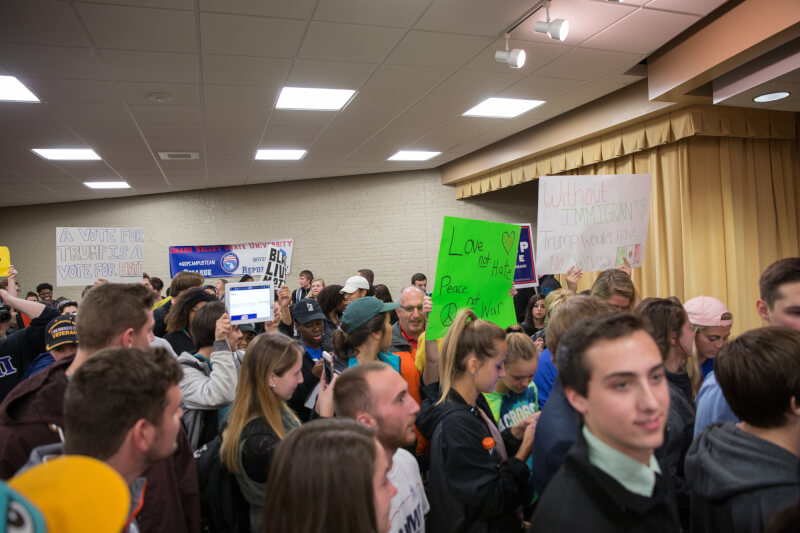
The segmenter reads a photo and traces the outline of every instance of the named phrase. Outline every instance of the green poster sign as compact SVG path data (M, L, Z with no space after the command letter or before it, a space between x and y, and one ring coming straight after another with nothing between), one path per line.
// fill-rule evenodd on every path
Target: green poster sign
M513 285L516 262L516 253L519 242L520 226L511 224L473 220L446 216L444 220L442 236L437 263L435 284L432 298L434 307L429 317L426 339L443 338L459 310L470 307L479 318L493 322L504 328L516 322L513 300L509 293Z

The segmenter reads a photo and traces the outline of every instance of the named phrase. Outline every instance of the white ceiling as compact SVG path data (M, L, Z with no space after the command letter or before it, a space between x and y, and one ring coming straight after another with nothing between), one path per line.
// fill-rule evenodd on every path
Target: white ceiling
M502 32L536 3L532 0L116 0L101 1L7 0L0 2L0 74L15 75L42 99L42 104L0 103L0 205L9 206L183 190L436 167L637 81L642 76L625 74L644 58L722 4L726 0L553 0L550 18L568 18L572 30L563 44L533 32L533 23L545 17L542 9L513 32L511 46L525 49L529 59L523 70L512 70L493 60L494 51L503 48ZM359 92L341 112L287 111L273 109L282 86L349 88ZM517 119L462 118L464 111L490 96L542 99L548 102ZM91 162L49 162L29 152L40 147L92 147L104 160ZM256 148L307 148L308 155L299 162L253 161ZM443 154L425 163L388 162L387 158L400 149L439 150ZM128 191L92 191L81 185L85 179L125 179L133 188ZM159 151L199 151L198 161L161 161ZM147 98L150 93L168 93L173 100L161 105Z

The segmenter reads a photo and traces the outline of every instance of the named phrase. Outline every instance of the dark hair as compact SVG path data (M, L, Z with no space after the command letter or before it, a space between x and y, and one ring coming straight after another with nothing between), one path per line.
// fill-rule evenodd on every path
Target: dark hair
M749 331L724 345L719 351L715 359L714 371L725 398L734 414L743 421L760 428L774 428L783 426L793 397L800 403L800 332L784 327L766 327Z
M28 291L26 295L26 298L32 296L37 298L38 300L38 295L37 293L32 291ZM88 286L88 288L91 288L93 286ZM85 290L84 288L84 296L85 294L86 288Z
M531 331L537 329L532 315L532 311L535 305L539 301L544 301L546 297L543 293L534 293L529 300L525 310L524 320L522 324L524 328L526 328Z
M143 280L146 279L149 281L151 281L151 279L149 275L145 272L142 273L142 278ZM151 284L152 286L152 283Z
M211 301L196 312L191 325L191 335L197 349L213 346L215 339L216 321L226 313L225 302L217 301Z
M202 302L212 302L217 301L215 297L206 292L204 288L193 288L185 291L175 300L165 318L166 328L166 332L179 332L190 327L189 316L193 308L198 304Z
M163 349L113 348L102 350L83 363L69 380L64 402L64 418L65 432L64 453L90 456L100 460L107 460L118 451L130 429L142 418L158 428L162 424L164 410L168 403L168 392L170 388L179 384L183 374L180 366L173 356Z
M646 331L643 319L632 313L627 312L592 317L582 320L568 329L559 341L557 352L557 362L558 374L564 388L571 388L581 395L586 396L591 375L591 369L585 358L585 354L597 341L614 340L628 336L640 330Z
M45 282L45 283L38 284L36 288L36 292L39 293L44 289L48 289L52 292L54 287L50 284Z
M782 284L794 282L800 282L800 257L792 257L779 260L767 267L760 277L759 282L760 295L761 299L765 301L771 310L779 297L779 292Z
M683 326L688 320L688 316L683 306L676 297L668 298L646 298L635 309L636 314L646 318L649 323L649 332L658 346L664 360L668 357L671 345L671 337L673 333L680 341ZM686 353L687 357L691 355Z
M327 316L341 304L344 300L344 295L340 292L343 287L342 285L332 284L323 288L318 294L316 298L324 314Z
M79 307L78 302L68 299L65 298L60 301L56 304L56 307L58 311L63 312L64 308L71 306L78 307Z
M355 418L359 412L371 413L372 402L369 384L367 380L368 373L387 371L393 371L392 367L381 361L373 361L348 368L341 373L337 379L334 391L334 407L336 415L349 418Z
M388 287L383 284L379 284L374 286L374 296L380 300L386 303L392 303L392 297Z
M160 294L163 289L164 285L163 281L160 278L156 277L152 277L150 281L151 281L151 285L154 291L156 291Z
M370 286L372 286L374 282L374 273L371 269L367 269L365 268L363 269L359 269L357 274L365 278L368 282Z
M418 281L427 281L427 277L422 273L416 273L412 275L411 280L411 284L413 284Z
M239 280L240 284L242 282L247 282L254 281L254 280L253 276L245 274L246 275L241 276L241 277Z
M114 338L131 328L135 331L141 330L152 315L152 308L155 298L154 293L140 283L125 284L109 283L101 283L89 290L81 304L76 323L78 342L83 350L91 352L106 348Z
M270 469L267 487L279 487L281 490L267 490L263 510L262 533L275 531L301 533L377 533L377 519L374 506L373 479L378 448L374 430L366 427L353 420L332 418L315 420L291 431L278 447ZM309 512L309 494L314 494L314 512Z
M339 358L347 359L358 354L358 347L365 343L371 333L383 331L388 312L381 312L370 319L364 324L350 334L344 332L350 327L346 322L341 321L338 328L334 331L333 340L333 347L336 354Z
M616 307L590 296L578 295L567 299L554 308L547 326L545 340L555 363L560 340L571 327L582 320L595 316L608 315L617 312Z
M205 278L199 273L187 271L181 271L173 278L169 289L171 297L176 298L184 291L191 288L201 287L204 283Z
M314 277L313 273L309 270L303 270L299 273L298 277L303 277L307 279L310 283L314 278Z

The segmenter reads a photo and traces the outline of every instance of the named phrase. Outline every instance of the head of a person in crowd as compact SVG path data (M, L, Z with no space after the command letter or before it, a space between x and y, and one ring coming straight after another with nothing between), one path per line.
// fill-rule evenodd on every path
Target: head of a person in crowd
M152 308L155 298L154 293L139 283L127 284L103 283L95 286L86 293L76 320L79 347L77 360L85 358L104 348L118 347L147 348L153 340L153 328L154 324Z
M545 306L546 310L545 317L545 325L548 325L551 317L557 308L563 303L575 295L566 289L554 289L547 293L545 299Z
M216 280L214 288L215 288L215 294L218 299L222 299L225 295L225 287L227 283L227 280L221 278Z
M427 277L422 273L415 273L411 278L411 284L419 288L424 292L428 291L427 290Z
M28 291L26 295L25 299L29 301L39 302L39 297L37 293L32 291ZM90 288L93 286L87 286Z
M346 304L344 293L341 292L343 285L333 284L325 286L316 297L316 299L320 305L326 317L331 318L332 315L341 315L344 311Z
M283 334L270 332L256 336L248 347L242 363L234 401L231 407L229 421L223 433L223 441L220 453L221 460L232 473L240 474L239 461L239 446L242 431L248 422L256 418L264 418L278 437L282 439L287 436L280 416L294 416L285 404L292 396L298 385L303 382L302 368L303 348L299 342Z
M311 289L311 284L314 278L313 273L309 270L304 270L299 273L299 284L302 289Z
M620 311L630 311L635 306L637 298L636 291L630 276L622 270L616 269L608 269L599 274L591 289L591 295L599 299L607 302L614 306Z
M58 316L49 322L45 331L45 348L53 357L56 361L73 356L77 353L78 347L76 316L72 314Z
M195 272L185 271L181 271L172 279L169 290L169 295L174 299L180 296L183 291L193 288L199 288L203 286L205 282L205 279L202 275Z
M215 286L209 285L204 285L202 288L205 292L217 299L217 295Z
M684 307L676 297L668 298L645 298L635 309L636 314L646 319L649 323L648 330L659 348L668 370L679 372L679 365L688 361L692 356L694 348L695 334L686 311Z
M389 311L397 308L398 303L385 303L374 297L364 297L350 303L345 309L333 338L333 345L337 356L347 359L363 353L371 352L375 354L387 350L391 345L391 329Z
M522 332L507 332L506 337L508 348L504 364L505 374L496 384L495 391L503 393L512 392L516 394L523 394L533 380L538 366L538 352L535 344L531 337Z
M153 290L152 289L151 277L146 273L146 272L142 274L142 284L149 289Z
M546 311L545 295L541 293L535 293L530 298L526 307L525 313L524 324L530 329L539 329L544 328Z
M340 291L344 294L345 305L348 305L352 302L367 295L367 293L370 288L370 284L366 278L357 275L349 277Z
M769 266L762 274L759 281L760 297L756 305L760 317L770 325L788 327L800 331L800 257L791 257L777 261Z
M48 283L42 283L37 286L36 290L38 297L41 301L49 303L53 301L53 286Z
M306 298L299 301L292 306L291 311L295 326L303 344L314 349L319 349L321 345L324 328L324 322L325 316L320 305L316 300L310 298Z
M242 276L241 277L239 280L240 283L246 282L250 282L254 281L254 280L253 276L246 274Z
M699 365L707 359L714 359L720 348L728 341L733 323L733 315L722 302L712 297L704 296L698 296L685 302L684 307L687 313L689 322L695 333L695 344Z
M552 355L552 361L556 362L558 346L561 338L567 330L580 321L594 316L607 315L617 312L615 307L590 296L578 295L567 299L554 308L549 320L545 336L546 344Z
M649 465L653 451L663 443L665 423L669 412L670 397L662 355L654 340L646 330L643 319L631 313L615 313L610 315L593 317L579 322L565 332L558 344L557 366L567 399L592 434L602 442L642 464Z
M80 367L70 379L64 402L64 453L87 456L104 461L118 471L130 486L150 465L174 453L177 447L177 436L181 426L182 409L179 383L183 375L180 365L170 353L160 348L111 348L99 352Z
M326 286L324 279L320 278L315 278L311 283L311 295L316 299L322 290Z
M164 287L164 283L160 278L156 277L151 277L151 284L153 291L156 295L157 298L161 298L161 294Z
M499 379L505 377L504 364L508 348L505 331L495 324L478 318L471 309L462 309L457 315L445 337L440 350L440 387L441 395L437 403L444 403L453 388L463 396L465 393L475 398L463 398L468 402L474 402L477 394L493 392Z
M393 301L391 293L388 287L384 284L378 284L373 287L373 296L384 302L388 303Z
M190 332L192 323L195 315L202 307L212 302L217 301L215 296L210 294L202 288L192 288L181 292L180 296L173 303L165 319L167 333L171 333L185 331Z
M373 270L364 268L358 270L357 275L362 277L366 279L371 287L374 285L374 280L375 276Z
M213 347L216 337L216 332L217 322L226 312L225 303L218 301L212 301L201 307L194 315L191 324L191 330L192 339L197 349L200 350L204 348ZM239 340L243 337L238 325L233 325L226 339L231 350L235 350Z
M63 314L77 314L79 305L76 301L68 299L62 299L55 307Z
M419 411L419 405L409 393L407 383L400 374L387 364L380 361L376 361L350 367L338 376L334 392L334 407L337 416L352 418L364 425L376 429L378 439L391 456L398 448L412 446L416 441L414 427L416 415Z
M745 332L721 348L715 364L715 374L718 382L732 411L743 423L755 428L772 429L790 425L800 427L800 331L784 327L766 327Z
M391 499L398 492L387 476L391 463L384 449L374 436L375 431L351 419L333 418L312 421L291 432L278 448L270 469L268 487L281 487L281 490L267 490L263 513L262 533L273 531L329 531L334 523L336 530L352 533L388 533L391 525L390 517ZM314 494L314 510L309 509L309 494Z
M245 351L250 343L255 338L256 334L255 328L252 324L246 323L239 325L239 330L242 336L237 342L236 346L231 348L241 351Z
M424 291L414 286L408 286L401 291L397 309L397 313L402 330L409 336L413 338L418 339L421 333L425 331L426 325L426 317L423 311L423 307L425 295Z

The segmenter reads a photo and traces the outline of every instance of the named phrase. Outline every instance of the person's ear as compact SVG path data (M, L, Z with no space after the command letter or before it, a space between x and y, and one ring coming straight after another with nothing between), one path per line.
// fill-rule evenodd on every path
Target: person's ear
M477 372L480 368L481 364L475 355L470 355L466 363L466 367L468 372L473 375L477 374Z
M579 393L573 388L567 387L565 390L565 394L568 401L575 411L585 416L588 411L588 405L587 398Z
M790 401L790 409L793 414L798 417L800 417L800 399L799 401L797 396L793 396Z
M670 337L670 345L674 346L677 345L677 335L675 332L671 332Z
M769 307L766 301L759 299L756 303L756 308L759 315L764 321L769 322Z
M368 413L362 412L358 412L355 417L355 420L361 424L367 427L377 427L377 422L373 416Z
M139 419L129 431L128 434L134 447L142 453L146 453L150 448L156 436L156 428L151 423L144 419Z
M126 328L120 336L120 340L121 346L129 348L133 347L133 339L132 339L134 332L135 332L133 328Z

